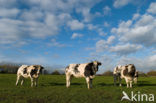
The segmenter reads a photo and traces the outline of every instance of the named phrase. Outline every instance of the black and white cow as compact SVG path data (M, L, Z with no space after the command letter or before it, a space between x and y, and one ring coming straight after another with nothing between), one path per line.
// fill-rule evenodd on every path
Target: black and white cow
M21 85L23 85L24 79L25 78L30 78L31 80L31 87L33 87L34 83L36 87L37 86L37 82L39 77L39 75L42 71L42 69L45 69L40 65L29 65L31 66L25 65L21 65L23 66L20 66L17 72L17 79L16 84L17 86L19 82L21 79Z
M67 88L70 87L70 82L72 77L74 77L78 78L82 77L86 78L86 82L87 82L88 89L92 88L92 80L95 76L95 75L98 70L98 66L102 64L101 63L97 61L93 61L93 62L81 64L70 64L70 65L66 67L65 71L66 77L66 86Z
M124 66L122 66L120 65L114 68L113 74L114 76L114 85L116 85L116 81L119 80L120 87L121 85L121 79L123 79L124 78L126 82L127 86L127 88L131 87L132 89L132 82L137 80L134 80L138 78L138 72L137 74L136 69L134 65L135 64L128 64Z

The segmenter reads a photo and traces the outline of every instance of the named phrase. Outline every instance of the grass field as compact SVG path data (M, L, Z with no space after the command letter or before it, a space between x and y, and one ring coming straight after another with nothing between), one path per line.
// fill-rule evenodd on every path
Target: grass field
M134 85L134 88L130 88L126 89L125 83L123 87L114 87L113 84L113 77L98 76L97 75L93 81L93 88L90 90L87 89L85 79L83 78L76 79L76 78L72 79L72 83L70 88L67 89L65 86L65 76L63 75L41 75L39 79L39 85L40 86L31 88L30 85L30 80L28 79L25 81L23 86L15 86L16 76L15 74L0 74L0 102L3 103L121 103L121 99L123 95L122 96L122 91L124 91L129 94L132 91L136 92L140 91L140 93L147 93L156 95L156 77L140 77L137 85ZM129 103L129 101L125 100L122 103Z

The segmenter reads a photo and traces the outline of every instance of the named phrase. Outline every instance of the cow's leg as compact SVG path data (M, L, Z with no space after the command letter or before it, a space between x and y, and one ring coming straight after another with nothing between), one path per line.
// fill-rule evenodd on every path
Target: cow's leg
M71 75L67 74L66 75L66 86L67 88L70 87Z
M93 79L90 79L90 88L92 88L92 83Z
M132 81L130 81L130 88L132 88Z
M22 76L21 81L21 85L23 85L24 79Z
M37 77L34 81L35 86L37 87L38 79Z
M122 80L120 76L119 77L119 86L122 86L121 80Z
M112 75L114 76L114 86L116 86L117 76L116 74Z
M90 89L90 78L88 77L86 77L86 81L88 89Z
M31 77L31 87L33 87L34 83L34 78Z
M137 84L137 77L134 78L134 83Z
M127 84L127 88L129 88L129 82L128 78L125 78L126 84Z
M17 75L16 86L18 85L19 81L21 76L19 75Z

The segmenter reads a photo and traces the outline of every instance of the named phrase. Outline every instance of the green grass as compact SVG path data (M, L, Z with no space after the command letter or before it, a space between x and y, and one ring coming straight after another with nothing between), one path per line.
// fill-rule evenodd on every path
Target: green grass
M124 91L129 94L133 90L136 94L138 90L142 93L152 94L156 95L156 77L140 77L137 85L134 85L134 88L126 88L125 82L123 79L124 86L122 87L118 87L113 86L113 77L98 76L97 75L93 81L93 88L90 90L87 89L86 83L84 78L75 79L77 78L72 79L71 87L67 89L65 86L65 76L61 75L41 75L39 79L39 83L38 87L30 87L30 78L25 81L23 86L15 86L16 76L15 74L0 74L0 102L3 103L121 103L121 99L122 95L122 91ZM129 103L129 101L125 100L122 103Z

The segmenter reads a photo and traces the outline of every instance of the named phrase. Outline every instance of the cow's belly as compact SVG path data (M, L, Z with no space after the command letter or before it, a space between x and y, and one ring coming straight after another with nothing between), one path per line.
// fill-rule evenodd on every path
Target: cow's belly
M21 75L25 78L29 78L30 76L26 74Z
M31 76L34 78L38 78L38 75L35 74Z
M77 73L77 74L72 75L75 77L78 78L84 77L84 74Z

